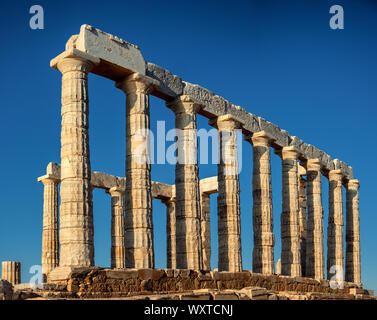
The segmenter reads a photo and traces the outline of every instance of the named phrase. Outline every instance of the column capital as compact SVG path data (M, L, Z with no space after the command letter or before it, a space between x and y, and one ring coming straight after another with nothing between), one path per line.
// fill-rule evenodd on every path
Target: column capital
M121 188L121 187L116 186L111 188L108 191L108 192L112 197L115 196L124 195L125 193L125 188Z
M284 160L297 160L300 154L300 153L296 147L294 146L286 146L288 147L278 148L280 149L275 149L274 153L276 154Z
M313 158L315 159L308 159L306 163L307 167L307 171L320 171L321 167L321 163L319 159L317 158Z
M258 146L262 146L266 147L270 146L271 142L275 141L275 138L265 131L260 131L255 133L247 135L244 136L244 140L251 143L254 147Z
M50 61L50 67L57 69L63 73L71 71L76 71L89 72L96 64L100 63L100 58L96 57L81 51L75 48L70 49L65 51Z
M172 203L175 203L176 200L175 197L171 197L173 198L169 198L161 199L161 202L166 205L168 205Z
M228 130L241 129L242 127L245 123L244 121L235 117L231 114L226 114L221 116L215 117L213 118L208 121L208 124L218 129L219 131L224 130Z
M336 169L334 170L330 170L329 172L329 176L328 174L329 180L331 180L340 181L341 183L343 176L342 171L340 169Z
M350 179L352 180L349 180L346 186L347 186L347 189L352 190L358 190L360 186L359 180L355 179Z
M193 101L191 97L188 95L180 95L175 99L171 101L166 101L166 106L171 109L174 113L182 113L193 114L198 112L202 107L202 106Z
M50 183L58 183L60 182L60 178L59 178L55 176L50 174L47 174L37 178L38 182L42 182L43 184Z
M136 72L120 80L115 83L115 86L127 94L133 93L135 92L139 93L148 94L154 89L159 86L159 81L156 80L152 78L141 74Z

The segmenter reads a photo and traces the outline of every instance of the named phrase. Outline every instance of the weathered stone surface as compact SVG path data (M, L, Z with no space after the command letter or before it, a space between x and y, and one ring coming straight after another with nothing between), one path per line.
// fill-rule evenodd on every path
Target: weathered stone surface
M307 174L305 170L298 162L298 183L299 205L299 215L298 219L299 223L299 234L300 256L301 270L302 276L306 276L306 257L307 235L307 208L306 185L306 179L302 176ZM300 174L303 173L303 175Z
M246 131L250 133L254 133L264 130L260 127L259 118L253 114L249 113L243 108L242 107L231 104L230 105L230 109L229 107L228 111L231 115L237 119L241 119L243 122L243 126L244 131Z
M272 191L271 182L270 146L274 138L263 130L259 132L254 133L250 139L244 138L251 142L253 146L253 177L252 181L253 187L253 233L254 237L253 260L253 272L268 274L274 274L274 249L275 239L273 231Z
M146 63L138 47L121 39L116 36L111 35L89 25L83 24L80 29L80 33L73 43L69 42L67 46L72 46L82 51L122 68L131 72L137 72L144 75L146 74Z
M210 117L222 115L227 113L227 111L231 109L231 103L227 100L222 97L217 95L213 95L209 94L209 104L201 111L206 115Z
M258 116L258 120L260 129L264 131L268 134L273 137L273 144L274 144L280 147L285 147L289 145L289 137L286 131L282 131L279 127L272 123L267 121L264 119Z
M12 300L13 296L13 288L12 284L8 281L4 279L0 279L0 300Z
M361 280L360 234L360 224L359 201L359 192L358 190L360 186L359 181L355 179L348 181L346 188L346 250L345 273L345 281L353 282L360 286L362 285Z
M110 188L109 192L111 196L111 268L126 268L125 245L125 226L124 215L125 189L114 187Z
M339 281L343 281L344 264L343 241L343 228L344 224L342 190L342 173L340 169L329 171L329 214L328 218L327 241L327 276L329 280L336 272L336 279ZM335 268L337 269L330 269Z
M317 281L309 278L296 278L284 276L255 274L247 271L234 273L230 272L207 272L191 270L157 269L124 270L116 269L88 268L72 269L70 276L62 284L45 284L39 289L35 289L19 287L17 299L31 298L32 295L52 299L128 299L148 299L155 300L168 299L195 300L202 299L209 300L227 299L242 300L247 299L260 300L275 299L273 300L318 299L375 299L372 292L357 288L355 284L346 282L343 289L332 290L328 280Z
M149 139L148 132L150 125L149 92L158 84L155 79L135 73L117 82L116 86L126 93L126 177L125 200L125 244L126 266L132 268L149 268L154 266L153 220L152 213L151 168L149 157ZM138 148L140 145L145 147Z
M177 267L176 258L176 211L175 196L162 202L166 205L166 233L167 241L166 245L167 255L167 268L175 269Z
M183 90L183 94L189 96L192 101L199 105L204 107L204 109L208 109L213 106L211 105L212 99L214 95L212 92L198 85L189 83L184 81L183 82L184 85ZM223 111L221 110L213 110L211 109L210 113L214 113L215 112L217 113Z
M201 191L201 226L202 248L203 270L211 270L211 262L210 264L211 256L211 239L210 216L210 195Z
M203 267L202 252L200 191L197 149L197 131L196 116L199 106L193 98L185 93L174 101L167 103L167 106L172 109L175 115L175 127L180 130L177 143L177 161L175 169L175 188L176 194L175 198L176 228L176 258L177 268L182 269L190 268L193 269L200 269Z
M88 73L94 66L96 62L73 54L63 54L53 60L51 64L62 72L62 85L61 112L62 116L61 137L61 174L60 197L60 266L90 266L94 264L93 223L92 189L90 184L91 174L89 146L89 135L88 131L89 125Z
M58 197L58 184L60 181L60 169L58 179L48 174L42 177L38 178L38 181L42 182L44 186L43 213L42 249L42 270L44 277L53 269L59 265L59 241L58 218L58 208L59 204ZM52 164L51 162L47 168L47 171L51 170Z
M301 276L301 268L299 229L299 207L298 182L298 176L297 161L299 153L296 147L292 146L282 148L281 154L282 162L282 182L283 186L282 195L281 233L282 248L281 261L283 275L297 276Z
M2 264L2 274L1 278L7 281L13 285L19 284L21 281L21 264L20 262L12 261L3 261Z
M200 180L200 188L201 192L206 194L208 195L219 192L218 191L218 177L216 176L212 176L214 177L205 178Z
M160 85L156 90L157 92L155 94L166 100L170 100L177 97L183 93L183 84L181 78L177 76L172 74L167 70L157 65L148 62L147 65L146 74L152 78L159 81Z
M345 178L348 180L353 179L353 168L348 166L346 163L338 159L334 159L333 162L335 171L336 170L341 170L341 172L344 178Z
M291 146L295 146L300 153L301 157L307 159L313 159L317 158L325 169L329 171L334 169L334 164L330 156L324 152L318 149L311 145L304 142L296 136L292 136L291 138L290 136L290 141L289 145Z
M305 276L319 280L324 278L324 255L323 232L323 218L322 195L321 178L320 163L319 159L309 159L307 162L307 202L308 212L306 248L306 271Z
M152 193L152 197L155 199L159 199L163 200L170 199L173 197L173 190L172 190L174 186L168 184L152 181L152 185L151 187Z
M91 177L91 185L95 188L97 188L109 190L109 189L114 187L118 188L126 190L125 189L125 183L126 179L121 177L119 177L101 172L93 171L92 170Z
M240 128L242 124L231 115L225 115L214 119L209 123L215 126L219 132L219 148L220 160L218 166L218 190L219 194L217 199L218 203L217 207L218 209L218 269L221 271L229 271L236 272L242 270L241 244L240 205L239 192L240 194L238 159L236 137L236 130Z

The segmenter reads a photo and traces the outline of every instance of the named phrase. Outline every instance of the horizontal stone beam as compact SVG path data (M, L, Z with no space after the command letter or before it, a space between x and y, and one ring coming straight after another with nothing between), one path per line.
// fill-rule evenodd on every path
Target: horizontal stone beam
M216 176L212 177L206 178L200 180L200 189L201 193L204 193L209 195L218 192L218 177Z
M126 178L108 174L103 172L91 171L91 183L92 187L107 190L107 191L111 188L116 187L125 190L125 184ZM155 199L159 199L163 200L170 199L175 197L175 185L171 185L159 182L152 181L152 197ZM213 177L207 178L200 180L201 192L209 194L216 193L217 191L217 176ZM46 171L46 175L39 177L38 181L48 178L60 181L61 168L59 164L50 162L47 167Z

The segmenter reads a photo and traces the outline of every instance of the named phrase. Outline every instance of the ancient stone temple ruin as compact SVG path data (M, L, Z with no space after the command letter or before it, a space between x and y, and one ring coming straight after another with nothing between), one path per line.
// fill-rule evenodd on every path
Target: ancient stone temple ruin
M62 73L61 120L61 164L49 163L46 173L38 179L44 186L42 265L46 282L69 285L67 290L84 296L112 296L95 284L101 274L103 283L111 283L123 279L112 292L122 296L135 292L185 292L189 290L207 290L240 289L254 285L277 291L292 290L303 292L330 292L329 281L334 275L345 280L344 288L339 289L344 295L361 289L359 206L359 181L354 178L352 167L294 136L262 118L255 115L200 86L186 82L159 66L145 61L137 46L87 25L82 25L79 35L73 35L66 44L65 51L51 61L51 66ZM237 159L218 162L218 176L199 180L197 161L176 164L174 186L151 180L151 164L138 162L134 150L141 143L134 133L150 128L149 95L162 99L175 117L175 127L183 132L182 143L178 144L178 152L187 157L197 158L197 137L191 133L197 128L196 120L199 115L209 119L209 124L218 130L220 152L236 154L235 130L240 130L253 151L252 167L253 231L252 271L245 271L242 265L240 225L239 175L237 169ZM88 76L89 72L113 80L115 87L126 94L126 177L118 177L106 173L91 171L88 126ZM111 269L94 267L93 216L92 191L95 187L105 189L111 198ZM271 175L271 158L275 154L282 159L282 193L280 270L275 270L274 252L275 238L273 230ZM159 199L166 205L167 269L154 269L155 252L153 238L152 199ZM211 270L210 196L218 192L218 270ZM324 229L321 182L324 176L329 182L329 209L326 241L323 233ZM325 245L327 245L327 270L325 270ZM344 222L345 226L345 257L343 238ZM346 200L342 196L343 187L346 191ZM224 144L223 135L229 135Z

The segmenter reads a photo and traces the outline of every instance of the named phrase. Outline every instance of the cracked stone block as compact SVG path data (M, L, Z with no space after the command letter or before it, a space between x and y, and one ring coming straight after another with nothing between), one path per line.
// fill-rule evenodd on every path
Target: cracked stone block
M173 98L177 97L183 93L183 84L181 78L171 73L167 70L159 66L152 63L147 63L147 68L146 72L147 76L159 81L161 85L157 89L163 96L167 96Z
M231 105L230 113L235 117L235 118L240 119L244 122L243 127L246 130L252 133L258 132L262 130L259 124L258 117L252 114L247 112L246 110L239 106Z
M183 82L184 85L183 90L183 94L186 95L190 96L191 99L198 104L205 107L205 109L209 108L210 110L211 106L211 101L214 94L210 91L198 85L189 83L184 81Z
M282 147L288 146L288 134L282 131L279 127L272 123L260 117L258 117L260 129L265 131L271 135L272 135L275 140L274 143Z

